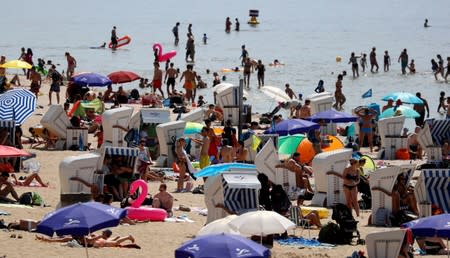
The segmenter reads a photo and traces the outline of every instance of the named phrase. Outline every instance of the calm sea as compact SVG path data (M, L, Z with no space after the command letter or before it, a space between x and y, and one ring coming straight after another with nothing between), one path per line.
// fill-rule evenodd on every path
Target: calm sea
M433 116L439 117L436 111L439 91L443 90L450 95L450 84L435 81L431 72L430 59L441 53L445 58L450 55L449 18L450 7L448 0L418 1L389 0L367 1L356 0L336 1L327 0L317 1L291 0L281 1L227 1L205 0L181 1L148 1L144 0L122 1L89 0L66 1L45 0L35 1L2 1L2 13L3 27L0 39L0 54L16 60L20 53L20 47L33 48L35 63L39 56L60 63L59 70L66 69L65 52L69 51L78 61L77 71L90 71L105 74L118 70L130 70L151 78L153 58L152 46L156 41L162 44L165 51L177 50L178 54L174 60L175 66L184 69L184 60L187 25L192 22L196 45L196 69L211 85L212 75L206 75L206 69L213 71L237 66L240 62L240 46L245 44L252 58L262 59L265 64L277 59L287 65L276 68L266 67L266 84L284 88L284 83L290 83L295 91L307 95L312 93L319 79L324 79L326 90L333 91L337 73L346 70L349 75L344 80L344 93L347 97L346 111L357 105L375 102L382 104L381 97L390 91L421 91L424 97L429 101ZM384 50L388 50L392 60L391 71L386 73L381 70L376 74L366 73L354 81L351 77L351 68L347 63L351 52L368 54L373 46L377 47L378 62L382 67L382 57ZM129 35L133 42L125 48L115 51L89 49L104 42L109 42L110 32L115 24L119 36ZM250 95L254 111L267 112L275 106L275 101L270 101L256 89L256 75L252 75ZM403 48L407 48L410 58L415 59L418 74L402 77L397 59ZM227 15L233 20L237 17L241 23L241 32L224 33L224 22ZM261 25L254 27L247 25L249 9L259 9ZM181 24L180 31L180 46L174 47L171 29L178 20ZM239 74L227 74L227 82L238 83ZM361 95L372 87L374 97L362 100ZM203 45L201 41L204 32L209 38L207 45ZM211 102L210 90L201 90L199 94L206 95ZM429 19L430 28L424 29L423 24L425 18ZM336 63L335 56L342 56L342 63Z

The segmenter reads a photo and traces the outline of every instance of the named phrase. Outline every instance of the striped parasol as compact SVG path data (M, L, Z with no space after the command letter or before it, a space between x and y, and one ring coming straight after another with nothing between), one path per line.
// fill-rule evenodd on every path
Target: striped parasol
M6 92L0 95L0 120L15 120L16 125L21 125L28 118L32 115L36 107L36 96L31 91L24 89L14 89Z

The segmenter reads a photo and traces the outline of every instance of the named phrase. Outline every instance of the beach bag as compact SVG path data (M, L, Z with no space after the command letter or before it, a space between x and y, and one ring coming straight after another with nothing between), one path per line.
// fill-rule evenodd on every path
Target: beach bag
M375 214L375 219L374 224L377 226L391 226L390 215L389 217L389 212L387 209L383 208L379 208Z
M41 196L36 192L24 192L19 198L19 203L23 205L39 206L43 205L43 201Z
M329 222L328 224L322 227L319 233L319 236L318 241L322 243L335 244L339 244L339 239L343 239L340 236L340 229L338 225L332 222Z

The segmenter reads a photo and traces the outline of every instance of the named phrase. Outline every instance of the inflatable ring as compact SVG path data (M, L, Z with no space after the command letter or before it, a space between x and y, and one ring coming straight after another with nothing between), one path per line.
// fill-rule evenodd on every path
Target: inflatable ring
M131 42L131 38L127 35L123 37L118 39L117 42L117 44L116 49L129 44ZM110 48L112 48L112 42L110 42L108 46Z
M301 210L302 214L303 217L307 216L310 212L315 211L318 213L320 219L324 219L328 218L329 214L329 210L327 208L319 207L301 206Z

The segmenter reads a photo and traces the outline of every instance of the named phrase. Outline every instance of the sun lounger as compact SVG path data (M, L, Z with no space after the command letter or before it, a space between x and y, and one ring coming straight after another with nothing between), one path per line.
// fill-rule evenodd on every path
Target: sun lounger
M439 207L445 213L450 213L450 180L449 182L450 174L450 169L423 169L416 184L415 189L415 195L418 202L419 216L423 217L431 215L431 205L433 204Z
M366 240L367 252L368 258L385 258L389 257L396 258L398 257L402 246L403 241L406 235L406 230L395 230L393 231L381 232L371 233L366 236Z

